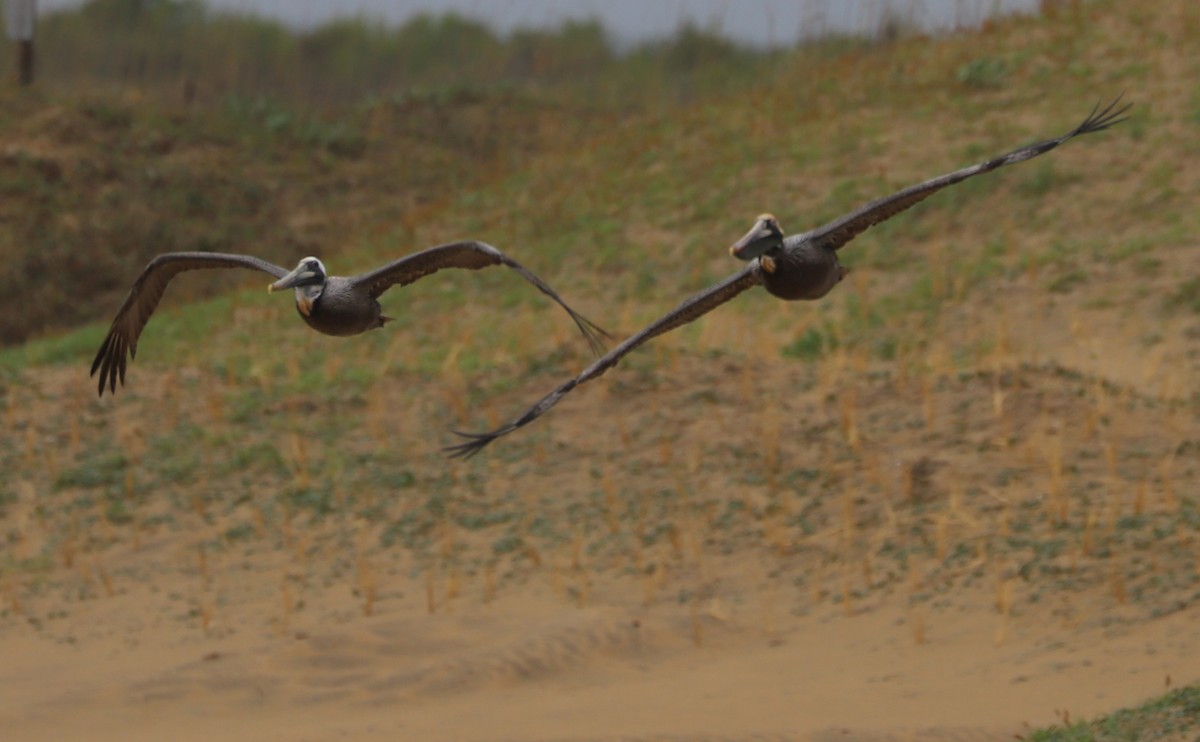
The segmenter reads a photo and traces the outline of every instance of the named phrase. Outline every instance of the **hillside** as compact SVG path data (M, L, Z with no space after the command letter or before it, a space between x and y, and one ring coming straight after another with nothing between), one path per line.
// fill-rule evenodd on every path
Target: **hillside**
M249 252L285 265L314 252L331 258L361 250L373 238L388 249L416 250L408 240L413 225L443 212L449 199L523 167L537 152L562 150L606 124L617 112L564 103L559 97L509 89L461 88L425 93L414 91L333 112L308 111L268 98L230 98L218 107L188 107L141 99L136 94L60 97L9 89L0 92L5 145L0 152L0 250L9 268L0 278L0 344L6 345L108 314L120 302L137 272L156 254L173 251ZM181 300L214 295L226 281L201 274L171 288ZM446 228L461 237L452 221Z
M212 284L174 285L144 334L124 389L99 401L86 372L107 321L0 352L0 544L0 684L0 722L29 739L171 734L176 737L537 739L994 739L1077 722L1199 681L1200 539L1200 54L1200 9L1191 1L1069 3L948 37L794 52L767 80L663 108L473 103L478 129L496 133L484 169L470 167L477 145L434 147L450 116L416 129L422 110L364 109L360 154L346 157L299 135L210 141L219 120L179 125L137 101L66 97L18 104L68 125L116 110L122 126L87 139L7 122L24 148L4 177L43 198L45 214L76 213L46 173L87 174L124 146L134 163L109 181L117 201L218 197L236 186L267 193L258 209L165 220L129 209L139 254L79 256L102 266L106 292L84 316L109 317L141 263L163 243L252 251L285 264L318 251L334 273L354 273L416 248L470 235L499 246L545 278L579 309L621 339L739 266L726 249L765 210L795 233L911 183L1073 128L1096 103L1122 93L1135 104L1131 120L1030 161L966 182L863 234L840 253L851 277L820 303L783 303L758 290L649 345L530 425L464 463L444 458L452 429L486 430L516 414L588 361L587 349L558 310L509 271L445 272L384 296L388 328L350 339L317 336L300 323L288 297L264 295L260 277L236 277L238 291L187 304ZM0 250L47 233L2 205ZM1186 739L1200 731L1186 722L1155 727L1156 739ZM163 182L134 176L153 163L175 163Z

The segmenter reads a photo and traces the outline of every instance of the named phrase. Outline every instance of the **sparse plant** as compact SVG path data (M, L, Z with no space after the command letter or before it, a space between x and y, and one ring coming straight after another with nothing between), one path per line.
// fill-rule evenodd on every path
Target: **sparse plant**
M955 73L956 78L960 83L969 88L980 89L996 88L1001 86L1008 74L1008 65L1001 59L986 56L974 59L960 66Z

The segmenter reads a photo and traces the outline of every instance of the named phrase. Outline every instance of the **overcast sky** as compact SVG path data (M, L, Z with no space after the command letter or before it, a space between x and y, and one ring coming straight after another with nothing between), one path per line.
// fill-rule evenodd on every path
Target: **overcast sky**
M972 25L997 10L1032 12L1040 0L207 0L211 7L251 12L282 20L295 27L308 28L336 17L359 15L397 24L421 12L453 12L484 21L505 34L515 28L553 26L565 19L597 18L613 33L614 39L624 44L669 35L686 21L713 28L734 39L751 44L790 44L798 39L831 31L870 31L878 27L880 19L890 12L930 29ZM38 0L39 10L80 4L80 0Z

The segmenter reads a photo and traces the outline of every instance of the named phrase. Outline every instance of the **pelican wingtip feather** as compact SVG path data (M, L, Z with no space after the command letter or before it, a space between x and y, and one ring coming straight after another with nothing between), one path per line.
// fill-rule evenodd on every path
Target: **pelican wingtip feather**
M499 436L494 433L469 433L452 429L453 434L466 439L466 442L443 447L449 458L456 459L468 460L477 454L492 441Z
M1108 105L1101 109L1102 103L1098 102L1089 115L1071 134L1074 135L1102 131L1129 119L1127 112L1134 106L1131 102L1117 108L1124 97L1124 91L1113 99Z

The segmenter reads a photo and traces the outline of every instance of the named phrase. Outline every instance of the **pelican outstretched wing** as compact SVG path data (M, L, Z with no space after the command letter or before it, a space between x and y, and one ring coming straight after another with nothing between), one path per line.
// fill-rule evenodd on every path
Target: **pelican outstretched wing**
M853 212L806 233L790 239L812 241L831 249L838 249L867 229L909 208L940 190L979 174L1024 161L1048 152L1074 137L1104 130L1127 119L1124 115L1133 104L1117 107L1122 97L1118 97L1101 110L1098 104L1085 120L1069 132L1059 137L1034 143L988 161L952 172L909 187L889 196L869 202Z
M106 386L115 394L118 377L124 386L127 361L136 356L138 338L158 304L169 282L179 273L192 270L228 268L243 268L259 270L281 278L289 273L286 269L255 257L243 255L199 252L181 252L160 255L151 260L134 283L117 313L92 365L90 375L100 371L98 393L102 396Z
M462 241L433 247L391 262L379 268L351 279L357 286L365 286L372 297L377 297L395 285L405 286L446 267L476 270L498 265L510 267L558 304L567 312L585 337L592 351L598 356L604 351L602 337L611 337L607 332L571 308L552 288L536 275L492 246L478 241Z
M752 287L763 282L758 260L754 260L746 268L684 301L672 311L622 343L594 362L577 376L561 384L515 420L494 431L478 434L454 431L456 435L466 438L467 442L445 448L452 457L470 458L490 442L531 422L549 410L564 396L576 387L600 376L613 367L626 355L653 338L693 321Z

